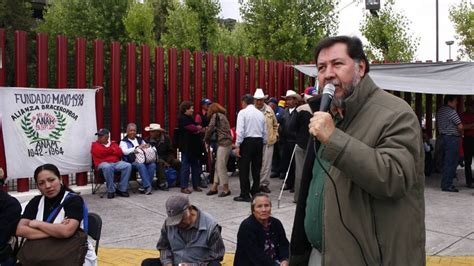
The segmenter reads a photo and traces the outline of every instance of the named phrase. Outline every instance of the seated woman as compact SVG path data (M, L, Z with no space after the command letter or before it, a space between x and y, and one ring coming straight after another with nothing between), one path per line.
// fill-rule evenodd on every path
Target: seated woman
M263 193L257 193L253 198L251 204L252 215L245 219L240 225L237 237L237 249L235 254L234 263L235 266L248 266L252 265L265 266L288 266L289 250L289 243L287 239L283 225L279 220L271 216L271 203L268 195Z
M64 239L71 238L80 227L84 216L87 216L87 209L83 207L85 203L81 197L74 193L61 182L59 170L54 164L45 164L35 169L34 178L41 195L36 196L30 200L25 209L16 230L16 234L29 240L52 238ZM95 265L96 261L96 256L92 246L89 243L85 263L83 260L79 265ZM24 253L32 252L25 250ZM83 246L87 245L84 242Z

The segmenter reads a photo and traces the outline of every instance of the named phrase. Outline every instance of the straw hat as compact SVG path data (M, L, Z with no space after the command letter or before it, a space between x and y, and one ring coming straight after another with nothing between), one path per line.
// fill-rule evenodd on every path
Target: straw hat
M287 89L286 94L285 96L282 96L282 98L287 99L285 98L292 97L298 100L298 101L301 100L301 96L299 94L292 90L288 90Z
M161 128L160 124L155 123L151 123L148 127L145 127L145 131L165 131L165 129Z
M267 94L266 96L261 88L257 88L253 96L255 100L256 99L265 99L267 98Z

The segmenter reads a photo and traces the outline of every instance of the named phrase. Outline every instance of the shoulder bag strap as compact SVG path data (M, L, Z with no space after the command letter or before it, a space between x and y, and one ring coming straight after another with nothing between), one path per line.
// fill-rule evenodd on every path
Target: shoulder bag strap
M52 223L59 213L60 211L64 206L67 201L74 196L79 196L76 194L71 192L66 195L66 196L62 203L55 208L50 214L45 222ZM83 213L83 229L87 234L88 228L88 208L84 200L81 198L82 199Z

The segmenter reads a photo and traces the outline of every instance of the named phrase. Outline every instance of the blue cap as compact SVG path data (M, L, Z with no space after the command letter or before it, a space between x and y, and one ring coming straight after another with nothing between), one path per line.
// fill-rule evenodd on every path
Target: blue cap
M208 105L212 104L212 101L210 100L211 99L205 98L201 100L201 105Z
M272 103L276 105L278 104L278 102L276 98L275 97L271 97L268 101L268 103Z

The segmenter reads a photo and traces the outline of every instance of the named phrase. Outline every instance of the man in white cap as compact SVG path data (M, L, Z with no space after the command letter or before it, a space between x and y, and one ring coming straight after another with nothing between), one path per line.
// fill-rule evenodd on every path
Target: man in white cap
M294 159L290 166L291 157L293 153L294 148L296 144L296 119L297 115L296 108L301 98L299 94L292 90L287 90L286 95L282 97L285 99L287 107L284 112L282 117L282 121L280 125L279 136L282 143L282 155L280 165L280 178L284 179L287 171L289 171L288 176L285 187L285 190L290 190L290 192L294 192L294 182L295 178Z
M221 229L214 218L207 213L190 204L188 197L179 195L175 195L168 198L166 205L167 217L162 227L160 239L157 244L157 248L160 252L160 258L154 259L146 259L142 262L141 266L168 265L186 265L190 264L215 266L220 265L225 253L224 243L220 233Z
M157 152L158 156L157 165L157 189L168 191L168 186L167 181L165 175L165 168L170 167L176 170L179 174L181 163L179 160L175 158L173 146L171 140L169 136L161 125L157 123L152 123L148 126L144 128L145 131L149 132L150 137L145 139L145 141L155 148Z
M255 107L262 112L265 118L265 122L267 131L267 142L265 146L264 144L263 151L262 166L260 174L260 191L267 193L272 193L268 187L270 183L270 179L272 162L274 148L274 144L276 143L278 135L278 123L276 117L272 108L265 103L266 96L261 88L258 88L254 94L255 103Z

